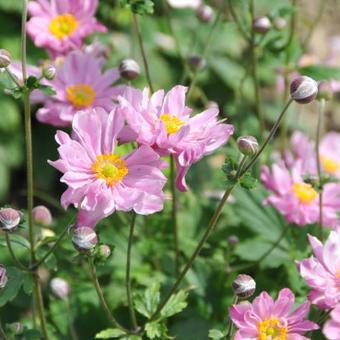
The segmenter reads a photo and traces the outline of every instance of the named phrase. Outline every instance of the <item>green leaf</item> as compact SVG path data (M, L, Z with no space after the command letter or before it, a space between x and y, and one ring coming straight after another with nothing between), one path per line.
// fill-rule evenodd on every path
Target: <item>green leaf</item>
M123 331L119 329L114 329L110 328L110 329L103 330L100 332L96 334L95 338L98 339L110 339L119 338L124 335L126 335L127 334Z
M22 248L29 249L30 249L30 245L28 241L22 236L17 234L10 234L10 238L11 244ZM6 241L2 239L0 241L0 246L8 247L7 246Z
M143 295L137 295L134 302L136 310L141 314L148 318L149 318L156 312L158 305L160 301L160 284L158 283L154 283L153 285L146 289Z
M7 271L8 281L4 289L0 291L0 307L4 306L7 303L11 301L17 296L24 281L24 273L20 270L14 267L6 267Z
M171 297L160 313L162 319L171 317L172 316L179 313L185 308L186 308L187 304L186 300L188 295L188 291L186 290L180 290L179 292L171 296Z
M134 13L142 15L147 14L153 14L154 10L154 4L152 0L120 0L120 3L122 7L130 6L131 9Z
M39 81L36 77L32 76L29 76L26 81L26 87L31 90L36 89L38 89L40 85Z
M55 95L56 93L56 91L50 86L40 84L38 88L40 91L47 95Z
M33 283L32 275L29 273L25 273L23 285L23 289L26 294L29 295L32 293L34 282Z
M240 186L248 190L253 189L257 186L258 180L252 175L250 171L246 173L239 179Z
M215 329L211 329L210 331L209 329L209 335L208 333L209 338L213 340L217 340L224 339L226 335L226 334L219 330Z
M307 66L298 68L299 73L311 77L316 80L340 80L340 68L338 67L329 66L323 65L314 65L312 66Z
M155 339L159 338L164 339L164 340L168 338L166 334L167 333L167 329L165 325L161 323L155 322L150 322L145 325L145 330L147 335L149 339Z
M235 178L237 171L237 167L238 165L234 158L229 156L230 157L227 157L222 167L222 171L223 171L226 177L226 183L227 187L230 187L236 184L236 182L237 182Z
M36 329L31 329L29 330L25 330L20 339L31 340L40 340L42 339L42 335L40 331Z

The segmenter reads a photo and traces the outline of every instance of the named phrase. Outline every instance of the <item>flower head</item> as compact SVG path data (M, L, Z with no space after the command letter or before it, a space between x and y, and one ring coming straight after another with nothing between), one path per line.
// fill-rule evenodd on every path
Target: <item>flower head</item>
M108 111L112 109L114 97L119 95L122 90L120 87L113 87L112 85L119 77L119 71L113 68L102 73L103 59L93 55L77 51L69 54L57 69L56 78L48 83L56 91L56 95L52 96L40 96L39 101L43 101L44 106L37 111L37 117L39 121L53 125L60 126L65 126L70 125L76 112L80 110L85 110L97 107L102 107Z
M318 326L314 323L305 319L309 311L310 303L306 302L299 306L296 310L292 311L295 299L293 294L290 289L285 288L280 291L276 301L275 302L267 292L262 292L259 296L255 298L252 304L243 304L233 305L230 309L230 316L233 322L237 326L238 330L235 336L235 340L240 340L244 339L251 340L286 340L291 339L298 340L307 339L302 335L311 330L318 329Z
M60 157L57 161L49 163L64 174L60 181L68 185L68 189L63 194L61 200L63 207L67 208L71 204L79 208L78 225L92 227L101 219L111 214L116 210L128 211L133 210L139 214L150 214L163 209L163 195L162 188L167 180L161 171L165 163L161 161L159 155L148 146L142 146L129 153L122 155L117 145L117 138L125 129L125 121L123 115L116 109L109 114L102 109L86 111L80 111L75 115L72 126L73 130L72 138L61 130L56 133L56 140L60 146L58 150Z
M326 309L335 307L336 304L340 303L340 231L332 231L324 245L319 240L313 236L309 235L309 241L313 251L313 256L298 262L298 267L300 274L312 289L309 295L309 300L320 308Z
M225 124L218 120L218 108L212 108L208 109L203 112L192 117L190 115L192 110L185 105L185 99L187 88L182 86L176 86L166 94L162 90L155 92L150 98L148 88L143 91L131 88L127 88L123 96L119 98L120 106L127 119L129 126L136 134L138 144L148 145L155 149L160 155L167 155L171 154L175 157L177 169L177 173L176 184L178 189L184 191L188 190L185 179L185 176L191 165L195 163L227 142L234 129L232 125Z
M1 208L0 211L0 229L7 231L12 231L16 229L20 223L22 215L18 210L11 208Z
M32 211L33 221L38 224L45 226L48 226L52 224L52 215L49 209L46 207L42 205L38 206L36 206Z
M57 298L62 299L67 299L70 293L70 287L68 283L68 282L61 278L55 277L57 278L53 278L50 283L50 287L52 292Z
M106 28L95 19L94 15L98 4L97 0L38 0L29 2L29 13L31 17L27 24L27 31L33 40L36 46L46 48L53 57L62 54L64 55L71 51L82 47L83 41L86 37L95 32L105 32Z
M326 337L326 339L331 340L336 340L340 339L340 304L338 304L330 314L331 318L331 319L326 322L323 329L323 333Z

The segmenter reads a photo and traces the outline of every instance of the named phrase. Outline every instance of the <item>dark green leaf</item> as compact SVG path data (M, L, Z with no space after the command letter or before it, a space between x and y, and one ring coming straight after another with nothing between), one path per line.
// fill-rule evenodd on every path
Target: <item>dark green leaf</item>
M244 188L249 190L255 188L258 182L257 178L254 177L251 173L252 172L248 172L244 174L239 180L240 185Z
M23 283L24 279L24 273L20 270L14 267L8 267L7 270L8 281L4 289L0 291L0 307L4 306L6 303L12 301L18 294Z

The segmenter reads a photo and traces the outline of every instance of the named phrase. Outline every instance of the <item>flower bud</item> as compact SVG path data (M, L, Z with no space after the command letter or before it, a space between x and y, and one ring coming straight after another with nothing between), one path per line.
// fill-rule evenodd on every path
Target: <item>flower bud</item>
M318 87L318 94L317 99L321 100L322 99L326 100L327 101L331 100L333 96L333 89L330 82L326 81L320 81Z
M11 334L16 335L22 335L24 330L24 327L22 323L18 322L13 322L13 323L6 325L6 327L9 331Z
M42 205L38 206L36 206L32 211L33 221L38 224L45 226L47 226L51 225L52 221L52 216L50 210L46 207Z
M256 138L252 136L242 136L237 139L237 143L239 150L243 155L248 156L253 156L257 153L258 149L258 142Z
M60 299L65 299L69 296L70 292L70 288L68 282L61 278L60 278L56 277L58 278L53 278L50 283L50 287L52 292L54 296Z
M43 66L42 73L43 77L48 80L53 80L55 78L56 74L56 67L54 65L50 64L45 64L47 65Z
M196 56L191 56L188 58L188 62L192 69L195 70L199 71L204 69L206 66L206 61L199 56L198 56L194 55Z
M231 247L235 247L239 242L239 238L235 235L230 235L227 240L229 246Z
M0 68L5 68L9 66L11 62L11 55L8 51L4 49L0 49Z
M7 273L5 267L2 265L0 265L0 289L4 289L8 281Z
M19 211L12 208L1 208L0 211L0 229L7 231L12 231L16 229L20 222L21 218L21 214Z
M245 274L241 274L236 277L236 278L232 284L232 288L234 292L234 294L240 298L245 299L249 298L250 297L254 294L256 287L256 283L254 279L250 276Z
M273 24L276 30L280 31L284 29L287 25L287 21L284 18L280 17L276 17L273 22Z
M213 9L210 6L206 5L202 5L196 10L196 14L199 20L204 23L208 23L213 19L214 13Z
M301 104L307 104L313 101L316 97L318 93L318 83L311 78L306 76L301 76L296 78L291 82L290 87L290 94L292 99Z
M95 247L98 241L98 239L96 233L91 228L87 227L78 227L73 231L72 241L74 245L77 250L82 252L83 251L85 252L90 251Z
M133 59L125 59L120 63L119 68L119 70L121 77L127 80L132 80L136 78L140 75L140 68L137 62Z
M266 16L262 16L262 17L255 18L253 22L253 29L256 33L260 33L263 34L268 32L271 28L271 23L270 19Z
M109 246L105 244L101 245L100 245L98 249L98 254L101 259L104 260L108 259L111 255L111 250Z

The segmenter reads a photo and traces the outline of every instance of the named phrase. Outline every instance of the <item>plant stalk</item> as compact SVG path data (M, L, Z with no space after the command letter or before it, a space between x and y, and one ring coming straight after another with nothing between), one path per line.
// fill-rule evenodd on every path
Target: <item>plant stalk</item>
M12 246L9 234L8 232L5 232L5 236L7 247L12 258L15 263L18 267L24 271L28 271L28 267L27 269L25 265L23 265L16 255L12 247Z

